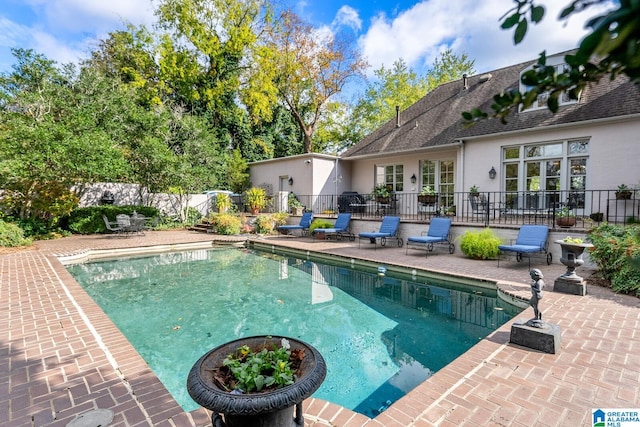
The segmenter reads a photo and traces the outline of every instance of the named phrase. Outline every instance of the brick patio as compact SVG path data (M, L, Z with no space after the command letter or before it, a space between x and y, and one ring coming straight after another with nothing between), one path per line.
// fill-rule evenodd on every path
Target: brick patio
M185 414L126 339L68 273L59 259L93 251L159 246L167 250L178 250L183 243L207 247L220 237L187 231L155 231L139 237L117 238L110 236L77 236L51 241L36 242L35 248L0 255L0 426L65 426L78 415L92 409L106 408L115 412L112 426L210 426L209 414L202 409ZM551 292L553 280L565 270L556 260L551 266L535 261L544 273L547 286L541 305L546 320L559 325L562 330L561 351L554 356L509 344L510 324L505 325L373 419L317 399L305 401L305 426L357 427L362 426L520 426L590 426L592 408L640 408L640 299L614 294L610 290L589 284L586 297ZM360 250L356 242L312 241L306 238L275 237L259 240L273 244L431 270L460 276L493 281L514 296L529 298L528 263L503 262L498 269L494 261L476 261L438 251L425 258L424 253L391 247L374 250L365 244ZM529 308L521 317L527 319L533 315ZM591 271L580 269L580 274L587 276Z

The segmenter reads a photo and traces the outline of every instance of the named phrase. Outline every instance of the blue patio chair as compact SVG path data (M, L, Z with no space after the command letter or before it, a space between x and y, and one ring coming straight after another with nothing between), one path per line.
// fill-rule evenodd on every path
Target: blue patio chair
M400 217L396 216L383 216L380 228L378 232L365 232L359 234L359 247L362 239L368 239L375 247L377 250L377 241L380 240L380 245L385 246L388 239L396 239L398 248L403 246L403 239L399 236L398 231L400 221Z
M434 244L447 244L449 253L453 254L455 250L455 246L451 241L450 234L451 222L452 222L450 218L433 218L425 235L424 231L420 236L411 236L407 238L406 254L410 248L415 249L424 249L428 252L432 252L434 248Z
M528 225L526 224L521 226L514 244L508 245L499 245L498 247L501 252L514 252L517 262L521 261L524 254L528 255L529 261L529 269L531 266L531 256L537 254L543 254L546 258L547 265L550 265L552 261L552 255L548 250L548 239L549 227L546 225ZM498 256L498 266L499 268L500 253Z
M355 235L350 232L350 227L351 213L339 213L335 223L332 228L318 228L313 230L312 234L320 233L324 233L327 238L332 235L335 235L337 240L341 240L343 236L348 237L350 241L355 241Z
M305 235L308 231L311 223L313 219L313 212L305 212L302 216L298 225L286 225L278 226L277 229L281 232L285 234L289 234L291 232L295 230L301 230L302 235Z

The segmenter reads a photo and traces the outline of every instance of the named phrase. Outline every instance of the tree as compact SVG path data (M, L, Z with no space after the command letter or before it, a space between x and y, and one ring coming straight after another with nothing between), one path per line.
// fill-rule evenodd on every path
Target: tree
M474 61L468 59L466 54L455 56L449 48L439 56L425 75L420 76L404 62L403 58L396 60L391 68L387 68L383 65L374 72L375 79L367 85L364 95L358 100L350 113L333 105L329 118L321 124L321 133L322 139L341 141L337 146L338 151L356 143L394 117L396 105L405 110L438 86L449 81L461 78L463 74L473 74Z
M567 67L566 71L557 74L554 67L546 66L546 51L541 53L534 68L522 75L521 82L531 88L523 93L515 89L495 95L491 115L506 122L506 118L513 110L530 107L540 94L549 92L547 105L550 111L555 113L558 108L558 98L564 92L572 99L577 99L580 92L590 83L596 83L606 77L613 79L622 74L640 86L640 2L633 0L620 0L611 11L590 20L586 25L592 30L581 42L575 53L564 56ZM516 6L507 12L502 19L502 29L514 29L514 43L518 44L524 39L530 22L536 24L543 20L545 9L534 0L514 0ZM565 20L576 13L598 4L606 3L606 0L573 0L561 13L559 20ZM464 112L463 117L469 124L487 118L489 114L479 109L475 109L470 112Z
M367 65L358 52L343 33L333 34L321 33L290 11L285 11L271 31L268 52L275 52L273 59L276 72L275 83L279 96L295 120L303 137L304 152L308 153L313 151L312 141L315 129L324 107L330 97L340 92L349 79L361 74Z

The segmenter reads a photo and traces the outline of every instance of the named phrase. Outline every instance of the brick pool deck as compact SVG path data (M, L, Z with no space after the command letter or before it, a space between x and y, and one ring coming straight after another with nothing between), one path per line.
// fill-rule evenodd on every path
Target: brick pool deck
M111 426L210 426L209 413L202 409L188 413L183 412L139 355L100 309L67 272L60 259L92 251L106 251L143 247L176 250L183 244L208 245L221 237L188 231L152 231L143 236L120 238L110 236L78 236L36 243L34 248L0 255L0 426L65 426L78 415L97 408L109 409L115 413ZM616 294L607 289L589 284L587 296L566 295L551 291L553 280L565 271L556 259L550 267L538 260L534 264L544 272L547 285L541 305L546 320L559 325L562 331L561 350L556 354L548 354L509 344L511 322L503 326L373 419L318 399L305 400L305 426L359 427L490 426L592 426L591 410L597 408L640 408L640 299ZM528 263L503 262L498 269L495 261L475 261L439 250L425 258L424 252L412 251L406 256L404 248L390 247L374 250L368 244L359 249L357 242L313 241L305 238L271 237L258 240L267 243L425 269L472 278L496 281L500 287L519 297L529 298ZM530 308L521 315L525 320L533 316ZM580 269L579 274L590 276L591 270Z

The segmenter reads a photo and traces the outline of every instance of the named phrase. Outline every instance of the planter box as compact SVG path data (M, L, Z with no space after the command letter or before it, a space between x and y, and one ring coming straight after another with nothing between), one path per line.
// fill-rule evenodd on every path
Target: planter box
M432 205L436 203L438 199L438 194L433 194L435 195L418 195L418 202L424 204L428 205Z
M627 200L631 199L632 193L632 191L616 191L615 195L617 200Z

